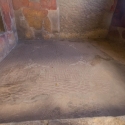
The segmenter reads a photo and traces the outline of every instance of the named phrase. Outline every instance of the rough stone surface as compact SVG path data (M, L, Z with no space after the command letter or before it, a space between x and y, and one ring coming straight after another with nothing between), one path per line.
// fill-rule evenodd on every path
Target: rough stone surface
M76 42L79 40L72 42L66 41L54 41L56 40L46 41L40 40L38 41L23 41L11 52L7 58L0 63L0 82L1 80L0 89L0 122L11 122L35 120L42 119L40 120L51 119L78 118L88 117L105 116L120 116L125 114L125 90L124 92L125 84L125 76L124 78L125 70L125 66L122 64L120 59L116 61L86 41ZM117 52L112 56L123 57L124 48L122 52L120 47L119 50L121 52ZM108 51L115 53L109 47Z
M47 120L41 121L43 120L39 121L41 120L36 121L32 121L20 122L0 124L1 125L125 125L125 116L121 116L123 117L99 117L101 118L97 117L93 118L89 118L73 119L65 119L61 120L63 119L58 120L60 119L56 120Z
M88 118L84 119L86 118L82 119L71 119L67 120L69 119L65 120L57 120L49 121L49 124L47 125L125 125L125 120L118 118L109 117L105 118L107 117L103 117L101 118Z

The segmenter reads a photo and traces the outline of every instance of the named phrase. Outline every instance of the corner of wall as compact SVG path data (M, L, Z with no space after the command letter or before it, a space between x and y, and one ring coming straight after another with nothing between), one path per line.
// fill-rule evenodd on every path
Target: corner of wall
M18 40L17 32L16 30L15 19L13 10L11 0L0 0L0 6L3 20L5 29L5 32L1 33L0 36L0 61L2 61L9 53L16 45Z

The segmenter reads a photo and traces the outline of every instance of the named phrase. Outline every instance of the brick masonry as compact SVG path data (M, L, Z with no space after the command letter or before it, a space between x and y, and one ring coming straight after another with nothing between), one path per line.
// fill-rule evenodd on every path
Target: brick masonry
M2 32L0 35L0 61L9 53L16 44L18 38L17 37L16 27L15 22L14 13L12 8L12 4L11 0L0 0L0 5L1 11L3 18L4 25L5 29L5 32Z

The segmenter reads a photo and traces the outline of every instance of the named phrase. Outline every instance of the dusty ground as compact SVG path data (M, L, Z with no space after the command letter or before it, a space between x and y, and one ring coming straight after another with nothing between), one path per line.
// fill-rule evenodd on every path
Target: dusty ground
M88 42L84 41L82 42L56 41L24 41L17 46L0 64L0 122L26 121L27 120L51 119L70 118L92 117L95 116L112 116L125 115L125 76L124 78L125 71L125 67L124 65L105 54Z

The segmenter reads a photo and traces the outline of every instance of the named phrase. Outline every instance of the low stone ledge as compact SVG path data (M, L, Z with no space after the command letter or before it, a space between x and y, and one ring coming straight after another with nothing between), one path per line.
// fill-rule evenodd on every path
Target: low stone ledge
M10 123L0 124L1 125L125 125L125 116L121 116L123 117L102 117L92 118L88 118L72 119L68 119L52 120L45 120L41 121L43 120L35 121L30 121L15 123Z

